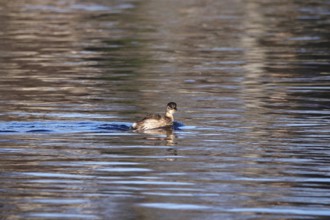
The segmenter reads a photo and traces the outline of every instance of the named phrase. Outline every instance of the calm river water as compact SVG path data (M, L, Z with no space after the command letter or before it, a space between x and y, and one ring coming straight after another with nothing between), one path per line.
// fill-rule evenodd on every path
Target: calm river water
M243 0L167 0L25 0L0 0L0 219L109 219L122 220L149 219L208 220L231 219L330 219L330 0L301 1ZM169 101L177 102L179 111L175 116L177 126L174 130L143 133L132 132L128 129L131 123L151 112L162 112Z

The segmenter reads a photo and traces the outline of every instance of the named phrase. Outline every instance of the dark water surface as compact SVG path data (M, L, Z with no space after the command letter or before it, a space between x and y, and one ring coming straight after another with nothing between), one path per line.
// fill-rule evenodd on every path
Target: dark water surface
M30 0L24 1L0 0L0 219L197 219L330 219L330 0L303 1L239 0L176 1L148 0ZM136 133L129 130L130 124L148 112L162 112L168 101L177 101L179 111L176 115L177 127L173 130Z

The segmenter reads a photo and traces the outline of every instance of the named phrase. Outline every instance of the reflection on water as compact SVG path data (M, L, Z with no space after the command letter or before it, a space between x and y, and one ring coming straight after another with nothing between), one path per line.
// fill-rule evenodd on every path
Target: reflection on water
M0 216L4 219L282 219L329 219L329 167L330 117L329 32L328 24L330 9L329 1L214 1L141 1L134 0L114 1L95 0L11 1L2 0L0 4L0 168ZM173 100L181 107L176 116L177 123L174 130L156 130L144 133L133 132L129 128L132 122L146 114L162 111L165 104Z

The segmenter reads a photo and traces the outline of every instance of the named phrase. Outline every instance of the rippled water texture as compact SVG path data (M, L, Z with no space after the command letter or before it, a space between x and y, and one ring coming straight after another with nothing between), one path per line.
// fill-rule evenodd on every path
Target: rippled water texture
M243 0L166 0L25 0L0 0L0 219L176 219L180 220L257 219L330 219L330 0L301 1ZM179 110L175 116L176 128L139 133L129 130L131 123L151 112L162 112L169 101L177 102Z

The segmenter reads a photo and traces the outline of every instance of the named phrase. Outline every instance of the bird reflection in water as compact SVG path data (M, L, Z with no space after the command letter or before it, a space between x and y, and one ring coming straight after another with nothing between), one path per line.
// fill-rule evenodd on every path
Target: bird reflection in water
M178 143L176 141L175 143L176 136L174 132L174 130L172 126L168 126L168 127L159 128L157 129L153 129L142 131L134 131L140 133L146 134L149 136L144 137L146 140L155 141L154 145L163 145L164 141L166 146L174 146ZM167 149L167 150L170 154L175 156L178 154L176 149L175 147L171 147ZM173 158L167 158L167 160L172 161L175 159Z
M160 128L147 130L141 131L134 131L136 132L145 134L149 134L150 136L145 137L145 139L150 140L154 140L163 142L164 141L165 141L167 146L173 146L176 144L175 141L176 136L175 135L173 131L173 127L171 126L167 127Z

